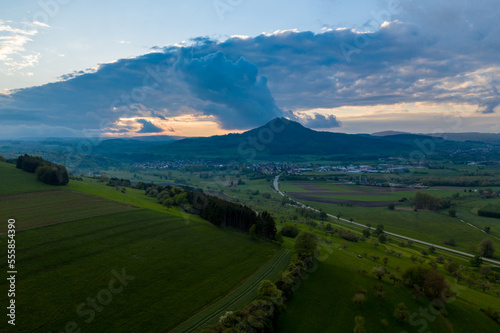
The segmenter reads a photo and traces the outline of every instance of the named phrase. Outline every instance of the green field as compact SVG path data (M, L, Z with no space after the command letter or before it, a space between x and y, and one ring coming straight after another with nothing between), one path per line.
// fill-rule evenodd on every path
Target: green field
M49 330L60 331L68 321L75 321L86 331L96 332L129 331L165 331L192 315L196 311L233 288L277 251L274 246L254 242L246 236L222 231L208 223L197 219L187 220L147 210L137 210L24 231L17 234L18 291L16 298L19 309L19 320L16 326L17 331ZM135 278L101 313L97 313L94 320L88 324L76 312L76 307L88 297L95 297L99 291L106 288L113 276L110 272L115 269L120 272L123 268ZM0 290L5 294L7 285L5 279L0 282ZM0 331L10 332L3 320ZM4 249L6 240L4 235L0 242ZM5 259L0 268L6 272Z
M491 234L500 237L500 219L496 218L479 216L477 213L478 209L491 204L496 206L500 205L500 199L479 199L467 201L457 207L457 211L461 219L474 225L482 229L488 226L491 228Z
M310 197L325 198L329 198L350 201L361 201L370 202L393 201L397 201L405 197L407 198L410 196L414 195L414 192L407 191L409 192L401 192L385 193L377 195L369 195L371 194L363 195L351 195L347 194L343 195L315 195Z
M48 189L31 175L0 162L0 179L15 179L24 183L17 187L2 187L1 214L15 214L17 228L16 239L17 286L16 294L17 318L15 330L3 320L0 325L1 332L64 331L66 325L76 325L85 332L146 331L167 331L232 290L279 251L279 247L271 244L255 241L246 235L222 230L199 218L175 209L168 210L139 190L129 189L123 193L94 180L72 181L66 187L50 187L51 192L41 192ZM51 223L70 221L22 231L23 227L36 225L41 216ZM124 273L134 278L119 287L116 276ZM0 283L0 292L5 295L9 286L4 278ZM88 300L97 298L103 300L94 311ZM6 251L2 251L0 269L6 271ZM7 237L0 234L0 248L6 249Z
M53 186L42 183L36 180L35 174L28 173L18 169L16 169L15 165L0 162L0 195L21 193L25 192L38 191L57 190L58 187Z
M342 217L347 219L352 218L356 222L364 224L370 224L374 226L381 224L385 225L385 230L413 238L444 246L444 240L454 239L457 245L453 248L467 252L476 253L480 242L488 236L483 233L459 221L459 219L450 217L444 212L440 213L432 212L422 212L404 211L396 210L392 211L386 208L378 208L350 207L304 201L304 203L313 207L323 209L336 217L340 211ZM497 239L492 239L496 247L500 249L500 243Z
M286 237L282 247L252 239L244 234L222 230L201 219L175 208L167 209L142 191L128 187L124 193L95 179L72 180L65 187L54 187L35 181L37 177L0 162L0 216L16 219L17 286L16 296L18 319L15 331L4 322L0 323L0 332L63 332L66 325L77 325L83 332L166 332L175 328L175 332L196 331L215 321L226 311L235 310L252 300L262 279L272 279L286 266L295 240ZM368 258L366 254L377 254L381 258L388 256L387 270L398 275L411 264L410 255L421 256L421 246L399 247L396 240L376 247L372 246L373 236L368 242L348 243L348 249L341 249L342 240L336 235L326 236L321 224L317 227L306 226L293 207L282 203L282 197L272 191L269 179L250 180L240 175L245 184L236 185L239 178L233 176L203 180L196 174L182 174L176 171L173 176L188 179L190 184L248 205L257 211L270 210L277 219L279 226L294 223L301 228L332 240L334 244L321 243L320 264L310 271L279 318L278 332L352 332L356 315L364 315L368 332L415 332L421 327L397 322L393 316L395 304L403 301L412 313L429 306L429 300L415 297L407 287L392 284L386 276L382 282L386 298L381 303L375 296L372 287L379 282L371 273L372 267L384 265ZM318 202L312 200L303 202L315 208L322 208L328 213L374 226L383 223L385 230L442 245L443 240L453 238L457 244L456 249L474 253L485 234L448 215L447 211L433 212L349 206ZM478 310L488 305L500 310L500 299L494 293L498 287L484 293L475 288L465 288L462 281L459 297L447 306L448 314L428 321L424 332L496 332L499 326ZM381 192L376 188L313 182L279 183L282 190L304 194L311 193L299 184L313 184L327 191L341 193L330 197L364 201L389 201L411 196L414 192ZM457 210L461 218L480 227L491 226L492 233L500 233L499 220L477 216L477 208L490 203L498 203L500 199L485 200L472 196L462 198ZM368 301L358 308L352 301L357 285L366 288ZM112 292L113 280L121 271L132 277L120 291ZM464 190L457 188L433 188L431 193L444 197ZM138 173L136 179L162 181L155 169L144 175ZM99 309L93 309L89 301L105 297ZM456 255L445 254L467 267L470 262ZM389 248L403 253L401 258L383 252ZM7 281L0 280L0 293L7 294ZM0 248L6 248L6 235L0 235ZM129 179L132 172L126 171L115 174ZM0 270L7 270L4 250ZM425 256L425 265L438 254ZM330 217L329 222L350 227ZM364 268L368 273L365 277L357 272ZM495 245L500 249L500 241L494 240ZM382 324L381 319L387 320L387 327ZM437 269L444 273L443 265Z
M281 271L285 269L289 262L291 257L290 250L283 249L278 253L257 272L248 279L243 282L238 288L215 303L207 307L172 330L173 333L190 332L197 332L211 324L216 323L222 315L229 311L234 311L242 307L253 300L257 294L258 289L262 280L268 280L273 281Z
M374 225L383 224L388 231L440 245L444 245L444 241L453 239L457 245L453 248L467 252L477 253L479 244L488 235L462 222L457 218L450 217L447 210L434 212L428 211L421 211L415 212L409 207L390 210L386 207L366 207L342 205L338 203L316 201L324 197L329 198L330 196L323 195L314 195L314 192L301 192L295 195L301 197L299 201L317 209L321 208L326 212L335 216L339 214L346 219L352 218L355 222ZM455 193L461 193L461 198L455 201L459 216L465 221L477 225L480 229L490 225L492 234L500 236L500 224L498 219L477 216L477 208L490 203L499 203L500 199L478 199L478 194L463 193L463 188L437 187L426 190L426 192L442 197L448 197ZM403 197L411 197L414 192L400 191L402 192L375 193L371 195L353 195L331 196L337 199L364 201L368 203L387 199L395 201ZM500 239L492 238L496 248L500 249ZM283 189L289 187L290 183L284 182ZM314 182L304 183L319 186L320 183ZM353 189L361 187L352 184Z
M99 197L72 191L64 190L56 191L42 191L0 196L0 216L3 218L12 218L16 220L16 228L19 230L51 224L79 220L85 218L121 212L134 209L134 206L116 202ZM0 225L0 233L5 233L7 229L5 224Z
M334 235L332 246L323 245L318 266L310 272L307 279L302 282L278 322L279 332L352 332L354 325L354 317L361 314L366 320L365 326L368 332L415 332L423 326L419 323L415 326L397 321L393 316L395 305L403 301L411 313L418 313L415 322L423 318L419 313L420 309L428 308L430 301L425 298L415 299L409 289L398 284L394 286L387 276L383 278L382 282L385 298L381 303L375 296L373 286L379 282L371 273L372 267L384 265L365 257L365 253L378 255L382 258L387 255L384 251L385 247L404 252L402 258L390 254L386 270L398 274L395 267L400 267L400 271L412 265L409 255L419 253L417 249L400 248L393 245L383 245L377 248L368 243L348 243L348 249L340 250L341 239ZM500 308L500 299L491 292L486 294L463 285L455 286L455 291L459 292L457 299L447 305L448 316L433 316L433 320L426 320L427 326L422 332L498 332L498 325L480 311L480 307L491 306L496 309ZM367 290L367 301L358 308L352 301L356 286L361 286ZM358 269L368 271L366 276L359 274ZM389 325L385 326L380 321L386 319ZM440 264L439 271L444 272Z

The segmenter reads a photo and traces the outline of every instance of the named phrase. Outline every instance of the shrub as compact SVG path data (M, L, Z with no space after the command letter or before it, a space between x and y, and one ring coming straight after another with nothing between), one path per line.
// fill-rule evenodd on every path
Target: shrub
M443 208L444 208L443 200L439 197L432 194L421 192L417 192L415 196L415 208L418 209L422 209L437 210Z
M481 256L489 258L493 257L495 250L493 243L490 238L487 238L483 240L480 245L480 252Z
M313 234L305 232L306 233L300 233L295 243L295 248L299 255L309 256L313 256L316 250L317 246L317 237Z
M27 172L36 173L38 180L47 184L52 185L65 185L69 182L69 178L68 173L65 166L52 163L44 160L40 157L36 156L31 156L26 154L23 156L19 156L16 162L16 168L21 169Z
M286 225L281 229L281 233L284 237L295 238L300 233L300 229L296 226L292 225Z
M451 207L448 211L449 216L452 217L456 217L456 213L457 213L455 208L453 207Z
M377 280L381 280L386 274L387 273L383 267L374 267L372 271L372 273L379 279Z
M459 269L459 265L458 263L453 261L449 261L449 262L445 264L445 269L451 274L455 273Z
M470 259L471 266L474 267L480 267L482 263L483 262L481 257L479 255L475 255L474 257Z
M365 321L364 317L360 316L356 316L355 318L355 322L354 333L366 333L365 322Z
M359 238L357 235L352 232L344 230L345 229L338 229L337 232L338 235L342 238L348 241L353 242L358 242Z
M403 322L407 322L410 316L410 313L404 303L399 303L395 309L394 316L398 321Z
M380 242L380 243L385 244L387 240L387 236L386 238L385 234L380 234L378 238Z
M403 281L406 286L419 292L423 292L426 296L432 299L439 299L444 300L451 295L450 287L444 276L438 272L422 266L414 266L408 268L403 274Z
M27 172L34 173L35 173L36 169L41 166L47 163L47 162L42 159L42 157L36 156L31 156L26 154L23 156L19 156L16 163L16 168L21 169Z
M479 209L477 213L478 213L479 216L490 217L496 218L500 218L500 206L497 205L497 206L490 204L488 204L488 205L484 207Z
M456 246L456 243L454 239L452 238L448 240L444 240L444 243L445 245Z
M431 270L422 266L414 266L406 269L402 276L404 284L408 287L412 288L416 286L422 287L424 283L425 279L425 274Z
M48 165L39 166L36 171L37 179L44 183L51 185L66 185L69 181L68 173L65 166L53 164L46 164Z
M445 300L447 297L447 295L450 291L449 285L444 276L436 271L432 270L425 274L423 287L425 295L432 299L438 299Z
M353 298L352 301L359 307L366 301L366 297L364 293L356 293Z

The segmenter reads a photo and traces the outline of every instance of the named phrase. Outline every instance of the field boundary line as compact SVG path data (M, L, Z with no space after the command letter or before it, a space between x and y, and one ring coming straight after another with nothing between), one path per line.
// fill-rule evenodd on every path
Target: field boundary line
M386 231L383 232L386 234L401 239L413 241L413 242L428 246L433 246L438 249L460 255L469 258L475 257L472 254L457 250L434 244L417 239L409 237ZM352 221L342 218L338 218L331 214L326 214L330 217L359 227L375 230L375 227L368 228L366 225ZM309 209L316 212L320 211L289 197L293 201L303 208ZM279 190L279 175L275 177L274 182L275 187L282 196L286 196ZM482 257L483 261L498 265L500 265L500 261Z
M246 278L234 288L213 302L207 305L172 329L167 332L196 332L210 324L215 323L214 318L218 318L227 311L236 310L241 306L239 301L246 298L251 292L255 290L255 294L251 298L255 298L257 289L263 279L269 279L277 269L282 270L287 266L291 256L291 251L287 249L282 249L263 264L253 273ZM200 317L194 325L188 323L198 317ZM252 279L256 277L258 278L254 281ZM245 300L243 304L248 303Z
M462 218L458 218L460 221L470 226L471 227L476 229L487 235L495 238L500 240L500 238L494 235L490 234L489 234L484 230L480 228L469 222L464 221Z

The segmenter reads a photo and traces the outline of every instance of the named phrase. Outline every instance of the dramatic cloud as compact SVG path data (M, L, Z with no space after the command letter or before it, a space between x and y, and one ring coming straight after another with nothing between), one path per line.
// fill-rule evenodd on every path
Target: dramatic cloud
M142 128L138 131L135 133L142 133L140 134L147 133L160 133L164 130L156 126L150 122L146 120L142 119L137 119L136 121L141 124L142 124Z
M341 122L333 115L326 115L326 116L315 112L314 117L307 115L304 116L301 122L307 127L318 129L328 129L342 126Z
M181 57L178 67L182 72L189 87L195 96L208 103L203 109L205 115L213 115L218 118L223 128L229 129L240 128L247 128L259 126L282 114L276 105L271 93L268 88L266 77L257 77L258 70L255 65L242 58L235 62L228 60L222 51L198 58Z
M308 126L319 128L333 128L342 125L334 115L307 115L311 110L358 106L392 105L403 103L461 104L475 107L478 116L498 111L500 66L500 27L497 23L500 7L492 0L483 0L480 5L465 0L449 1L436 0L431 2L403 1L397 9L392 8L373 14L373 18L363 26L355 29L327 29L321 33L285 31L251 37L234 37L222 42L201 37L193 40L191 46L155 48L153 53L100 66L93 72L75 72L63 77L64 81L16 91L0 97L0 118L5 125L23 124L70 128L74 130L99 130L113 127L119 119L136 117L162 119L187 115L198 117L211 116L223 129L246 129L260 125L278 115L301 120ZM146 132L149 125L143 123Z

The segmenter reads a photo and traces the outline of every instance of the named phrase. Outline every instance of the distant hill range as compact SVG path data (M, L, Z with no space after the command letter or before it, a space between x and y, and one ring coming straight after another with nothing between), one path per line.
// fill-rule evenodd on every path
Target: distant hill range
M208 137L185 138L160 136L108 139L100 141L96 139L85 152L80 149L82 139L75 138L35 140L31 141L13 140L0 141L0 155L5 154L12 156L19 152L45 156L52 159L65 155L79 153L101 159L109 160L111 166L113 161L132 162L174 159L198 159L247 161L252 160L292 161L337 160L371 160L383 157L404 157L431 154L435 157L450 158L465 160L487 160L500 155L500 134L466 133L424 134L413 134L404 132L390 131L368 134L348 134L317 131L305 127L299 123L285 118L277 118L262 126L239 134L231 134ZM488 148L487 156L482 148L494 145L494 150ZM90 146L88 142L83 147Z
M156 146L153 150L157 152L161 149L163 153L179 156L223 156L235 159L265 159L271 157L276 158L295 155L323 155L350 156L354 155L375 156L381 153L385 156L389 154L411 149L410 145L380 138L338 133L316 131L307 128L296 122L281 118L277 118L263 126L238 134L230 134L210 137L188 138L171 143L162 147Z
M382 137L405 134L416 135L422 135L426 136L439 137L451 141L465 142L466 141L486 143L500 145L500 134L490 133L469 132L461 133L440 133L418 134L413 134L405 132L393 131L384 131L382 132L373 133L371 136Z
M285 118L277 118L263 126L242 133L208 137L190 138L179 140L163 146L158 145L149 149L149 153L164 154L176 156L224 157L234 159L269 159L278 160L301 155L320 155L324 158L352 159L355 155L357 159L396 156L404 156L417 149L422 149L422 143L433 141L433 151L474 148L484 145L476 143L459 143L453 140L445 139L436 139L429 135L415 134L400 132L384 132L388 135L348 134L317 131L305 127L299 123Z

